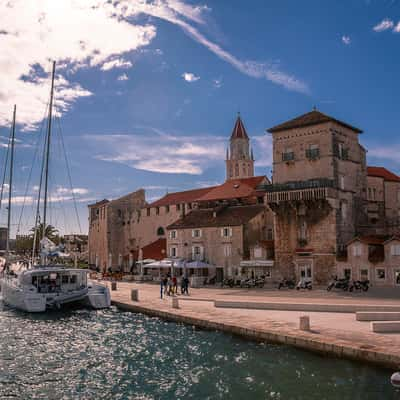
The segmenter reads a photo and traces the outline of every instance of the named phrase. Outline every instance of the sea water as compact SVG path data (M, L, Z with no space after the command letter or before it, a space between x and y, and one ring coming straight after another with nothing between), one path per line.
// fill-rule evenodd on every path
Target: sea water
M364 364L320 356L285 346L251 342L220 332L199 330L191 326L172 323L140 314L121 312L114 308L102 311L74 310L44 314L25 314L0 305L0 399L197 399L201 400L210 399L319 399L377 399L381 400L400 399L400 393L390 386L390 376L393 371L378 368Z

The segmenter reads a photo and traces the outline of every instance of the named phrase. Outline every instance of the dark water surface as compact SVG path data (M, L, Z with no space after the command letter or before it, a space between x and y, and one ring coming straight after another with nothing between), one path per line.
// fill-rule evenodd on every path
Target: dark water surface
M114 309L103 311L78 310L40 315L30 315L4 308L0 304L0 399L232 399L341 399L400 399L400 393L390 386L390 371L346 361L326 358L284 346L251 343L226 334L197 330L190 326L178 325L142 315L118 311Z

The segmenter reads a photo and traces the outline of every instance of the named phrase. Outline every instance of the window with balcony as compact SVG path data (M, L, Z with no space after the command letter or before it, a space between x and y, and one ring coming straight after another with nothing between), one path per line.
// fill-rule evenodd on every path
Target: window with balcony
M320 153L319 146L316 144L311 144L307 150L306 148L306 157L310 160L315 160L319 158L320 157Z
M224 244L224 256L226 257L230 257L232 253L232 246L230 244L226 244L225 246Z
M294 153L292 149L291 148L287 148L282 154L282 161L294 161Z

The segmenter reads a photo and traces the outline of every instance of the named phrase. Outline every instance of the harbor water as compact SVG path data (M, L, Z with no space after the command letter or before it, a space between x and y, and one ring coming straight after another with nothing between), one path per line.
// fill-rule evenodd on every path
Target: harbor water
M219 332L198 330L191 326L176 324L138 314L118 311L114 308L102 311L74 310L37 315L31 315L15 311L0 304L0 399L184 399L308 399L353 399L400 399L400 393L390 385L390 371L359 363L324 357L284 346L250 342Z

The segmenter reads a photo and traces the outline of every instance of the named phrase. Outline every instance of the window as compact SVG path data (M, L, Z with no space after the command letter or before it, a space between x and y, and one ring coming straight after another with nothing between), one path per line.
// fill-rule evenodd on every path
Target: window
M150 208L147 208L146 213L147 216L150 216L151 210Z
M376 188L371 189L373 190L373 200L376 200Z
M368 199L371 199L372 197L372 195L371 188L368 188Z
M385 268L377 268L376 271L376 279L380 281L381 281L386 279Z
M177 252L177 247L170 247L170 257L177 257L178 251Z
M163 227L159 227L157 230L157 235L160 236L164 236L165 232Z
M158 207L156 207L156 215L159 215L160 211L160 208Z
M353 246L353 255L356 256L361 256L362 254L362 246L361 244L357 244Z
M290 161L294 160L294 153L292 149L290 148L286 148L284 152L282 154L282 161Z
M391 255L396 256L400 256L400 245L398 244L394 244L396 245L391 245Z
M68 277L69 279L68 275L62 275L62 284L68 284L69 280Z
M319 148L318 144L311 144L307 150L306 148L306 157L311 160L313 160L318 159L320 155Z
M221 229L221 236L224 237L231 237L232 235L232 228L228 227L225 227Z
M176 239L177 237L177 232L176 230L172 230L171 232L170 230L170 239Z
M260 247L256 247L255 249L254 247L254 258L262 258L262 249Z
M345 188L345 178L342 174L340 177L339 175L339 188L342 190L346 189Z
M170 206L168 205L166 205L165 208L166 213L169 213L170 211Z
M227 257L231 256L232 252L232 248L230 244L225 244L224 247L224 256Z
M193 230L192 231L192 236L193 238L197 238L201 237L201 229L195 229Z
M180 211L181 207L180 208L180 204L176 204L176 211Z
M361 268L360 271L360 280L363 281L369 280L369 269L367 268Z
M203 256L203 248L200 246L193 246L192 249L192 258L195 260L202 260Z
M341 208L341 215L343 220L345 220L347 215L347 204L345 202L341 202L340 204Z
M307 238L307 226L306 221L302 221L300 225L299 234L299 239L302 240L306 240Z
M267 238L265 239L269 240L273 240L273 230L272 228L268 228L267 231Z
M351 279L352 273L352 272L351 268L344 268L343 270L343 274L344 278L349 279Z
M70 283L72 284L76 284L77 282L77 275L71 275L70 278Z

